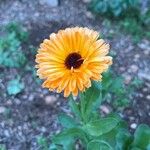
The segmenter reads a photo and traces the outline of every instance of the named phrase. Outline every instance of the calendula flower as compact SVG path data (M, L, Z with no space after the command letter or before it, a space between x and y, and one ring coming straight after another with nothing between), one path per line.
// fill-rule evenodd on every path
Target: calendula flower
M56 90L58 93L64 91L64 96L66 97L70 95L71 93L75 96L77 96L79 91L83 91L91 86L91 80L95 80L97 81L101 80L102 76L101 74L108 69L108 68L112 63L112 57L106 56L109 51L109 44L105 43L104 39L99 39L99 33L93 30L87 28L77 27L72 28L66 28L68 29L58 31L58 33L52 33L49 39L45 39L41 45L36 56L36 60L37 64L36 66L38 69L37 73L40 78L45 80L43 87L47 88L51 91Z

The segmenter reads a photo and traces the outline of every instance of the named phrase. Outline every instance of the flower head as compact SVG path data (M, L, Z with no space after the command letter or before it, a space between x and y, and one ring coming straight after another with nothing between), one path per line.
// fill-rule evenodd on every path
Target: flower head
M49 39L45 39L41 45L36 56L36 60L37 64L36 66L38 69L37 73L41 79L46 79L42 86L45 87L52 91L55 90L58 92L64 91L64 96L67 97L71 92L74 96L78 96L78 91L83 91L91 86L91 80L97 80L95 81L101 80L102 76L100 75L109 68L108 67L112 64L112 57L106 56L109 51L109 44L106 44L104 40L99 38L99 33L95 31L91 30L87 28L77 27L72 28L66 28L68 29L58 31L58 33L52 33Z

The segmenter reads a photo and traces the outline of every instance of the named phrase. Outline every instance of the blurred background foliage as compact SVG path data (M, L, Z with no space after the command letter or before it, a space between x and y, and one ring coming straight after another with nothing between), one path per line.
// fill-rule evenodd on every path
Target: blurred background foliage
M106 0L92 0L90 4L89 5L89 9L98 16L100 16L104 18L106 17L113 22L117 23L120 27L122 29L126 32L129 33L134 36L138 41L141 37L145 36L148 38L150 38L150 7L148 8L145 6L150 5L148 0ZM148 32L143 32L143 30L147 31Z
M28 35L28 33L21 28L22 27L18 25L20 24L14 23L9 23L3 30L5 35L1 38L0 39L0 65L7 67L17 67L15 68L23 67L25 64L27 60L25 54L23 52L22 47L22 43L27 41Z

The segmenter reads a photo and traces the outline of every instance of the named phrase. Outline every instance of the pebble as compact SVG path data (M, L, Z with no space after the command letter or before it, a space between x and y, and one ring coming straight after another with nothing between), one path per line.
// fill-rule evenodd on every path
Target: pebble
M132 71L130 72L136 73L138 70L139 69L137 65L131 65L130 70Z
M139 97L142 98L143 98L143 94L141 93L139 93Z
M15 99L15 103L18 105L22 104L20 103L22 102L18 99Z
M12 102L13 101L9 100L5 103L8 105L12 105Z
M132 121L136 119L132 116L128 118L131 120L129 121Z
M137 125L136 123L133 123L129 126L133 129L136 129Z
M120 71L125 71L127 69L124 67L120 67L120 69L119 67Z
M44 0L44 2L46 2L49 6L53 7L57 7L59 3L58 0Z
M1 122L0 125L3 129L5 127L5 123L3 122Z
M148 50L144 50L144 54L146 55L150 55L150 49L146 49Z
M125 84L129 84L131 82L132 78L130 75L126 75L128 76L125 76L124 84L125 82Z
M55 104L58 106L60 106L61 103L59 101Z
M8 130L4 130L4 134L6 137L10 137L9 131Z
M140 56L141 55L137 54L134 56L136 59L140 58Z
M23 95L22 97L23 99L27 99L29 97L27 95Z
M34 99L34 95L30 94L32 95L29 95L28 99L29 101L33 101Z
M89 3L93 0L81 0L85 3Z
M48 105L53 105L57 100L58 99L54 96L52 95L50 96L46 96L45 99L45 103Z
M86 14L87 18L92 19L94 19L94 15L89 11L87 11Z
M110 109L106 106L105 105L101 105L100 108L102 111L103 112L106 114L109 114L110 113Z
M150 81L150 74L149 76L150 73L147 73L142 72L138 73L138 76L143 79L148 80Z
M41 127L40 131L44 133L46 132L46 128L45 127Z
M147 88L143 88L143 92L147 92L149 90Z
M0 114L3 114L6 110L6 108L2 106L0 106Z
M146 99L150 100L150 95L148 95L147 94Z
M149 46L148 43L142 43L138 44L139 47L144 50L145 48L146 50Z

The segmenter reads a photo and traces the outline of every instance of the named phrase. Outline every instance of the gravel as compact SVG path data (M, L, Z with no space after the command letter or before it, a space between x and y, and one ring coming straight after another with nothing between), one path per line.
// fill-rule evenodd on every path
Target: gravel
M121 116L127 120L130 128L135 129L139 123L146 123L150 125L150 82L149 77L150 69L149 67L150 61L149 57L150 53L150 41L143 39L137 45L132 42L131 37L117 32L115 26L106 26L101 18L97 18L86 8L90 0L65 0L61 1L53 0L12 0L7 0L3 1L0 1L0 27L1 27L13 21L16 21L24 25L30 33L30 43L37 47L43 39L48 37L50 33L69 26L87 26L103 33L106 37L111 46L111 51L117 54L114 59L113 69L119 74L123 75L125 78L125 83L128 85L134 77L140 77L144 82L143 86L135 92L134 96L131 102L133 104L129 107L125 108L124 112L119 112ZM64 112L70 114L70 110L68 109L67 102L62 96L54 93L52 93L45 89L42 89L40 84L37 84L31 72L25 74L22 70L3 68L3 72L0 81L0 143L6 145L7 150L38 150L39 146L36 139L40 136L48 137L55 133L60 132L61 128L57 121L57 113ZM18 74L22 74L22 80L25 84L25 88L22 93L15 96L8 96L6 92L6 86L8 81L14 78ZM99 110L106 114L112 111L112 107L104 104ZM29 56L29 65L34 66L34 56ZM113 38L107 38L110 33L113 34Z

